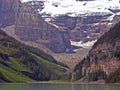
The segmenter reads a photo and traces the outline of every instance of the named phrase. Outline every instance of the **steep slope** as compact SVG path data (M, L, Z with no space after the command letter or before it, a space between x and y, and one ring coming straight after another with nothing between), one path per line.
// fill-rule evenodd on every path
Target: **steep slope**
M20 43L14 39L8 36L2 31L0 29L0 81L3 82L24 82L39 81L57 80L61 79L61 76L65 74L66 68L65 70L66 66L65 65L56 61L50 56L41 51L36 49L32 47L30 47Z
M76 66L74 70L75 71L77 75L77 79L81 79L79 78L83 77L91 81L93 80L94 81L101 79L105 79L108 82L120 82L120 77L119 79L120 73L119 75L120 69L120 22L118 23L107 32L99 39L98 40L94 45L93 47L89 52L88 56L87 56L77 65Z
M120 5L118 0L56 0L58 1L54 0L22 0L22 2L30 6L41 15L46 22L50 23L50 24L63 29L66 29L70 37L69 39L76 42L85 42L95 40L97 39L105 32L115 23L119 21L120 13Z
M30 0L30 2L26 3L22 3L19 1L25 1L23 0L1 0L0 3L0 26L8 35L13 37L23 43L27 45L33 46L38 48L51 55L57 60L67 64L68 66L72 68L79 60L79 59L84 57L93 44L103 33L107 31L110 26L111 26L120 19L119 12L119 8L118 6L118 11L117 13L113 13L110 11L114 11L113 9L109 10L107 9L108 13L107 14L103 12L99 13L100 12L102 7L98 5L100 3L96 3L96 1L97 0L93 1L90 0L89 2L84 0L84 2L78 1L80 2L73 0L68 0L69 3L66 3L66 0L58 0L57 1L53 0ZM65 11L70 8L76 10L73 10L72 11L74 15L71 15L71 13L67 13L67 15L63 15L56 17L51 17L51 15L43 12L41 15L40 11L44 8L44 4L49 4L55 8L57 8L57 5L59 1L62 4L63 8L67 8L61 11ZM77 14L82 12L75 12L73 11L81 9L81 8L78 9L79 5L84 7L85 2L88 2L85 7L88 6L92 8L93 9L95 9L93 5L95 5L99 7L96 9L101 9L97 12L91 12L87 13L83 11L84 15L79 15ZM55 13L60 12L59 10L55 11L53 10L49 10L53 8L51 8L45 7L49 9L48 11ZM114 0L110 1L107 1L110 3ZM82 51L81 55L78 54ZM68 5L68 8L64 6ZM75 2L76 3L72 3L71 1ZM102 1L98 0L97 1L101 2ZM71 11L72 10L67 10L67 11ZM88 7L85 9L89 9ZM75 8L71 8L74 7L75 5Z
M33 42L35 44L41 44L45 46L51 50L55 52L64 52L67 50L65 49L70 49L71 47L70 43L69 38L68 32L66 30L62 30L58 28L60 27L57 28L53 25L51 25L45 22L37 12L27 5L21 3L20 0L0 0L0 27L4 27L3 28L7 26L15 25L14 29L15 29L14 33L12 34L15 34L10 36L12 36L17 35L21 42L22 41L29 42ZM8 30L8 32L12 32L10 31Z

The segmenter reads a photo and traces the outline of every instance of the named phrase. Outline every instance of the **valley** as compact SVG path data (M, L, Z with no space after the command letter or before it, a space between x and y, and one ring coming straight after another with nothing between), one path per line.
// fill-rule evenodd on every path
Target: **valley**
M29 59L25 54L25 58L22 57L23 54L21 53L20 57L22 61L28 60L27 64L23 65L29 70L27 72L16 70L15 67L11 67L9 63L13 64L17 63L24 64L24 63L19 62L19 57L18 59L13 57L13 61L6 62L2 56L5 53L3 49L0 52L3 54L0 56L2 59L2 63L0 63L1 67L2 75L0 72L0 77L5 77L0 80L14 82L19 81L19 79L11 80L9 76L4 76L7 70L10 72L11 71L20 74L18 75L28 80L41 80L55 80L53 79L62 80L66 80L70 81L73 76L73 81L80 79L84 76L88 76L91 81L92 73L99 73L105 76L111 74L110 70L114 71L119 68L120 63L117 61L116 56L111 56L117 48L119 48L119 36L113 46L110 41L108 45L101 39L105 40L111 38L113 43L119 35L119 31L120 11L120 2L111 0L106 0L103 2L108 3L106 6L99 0L72 0L68 3L63 0L57 0L59 1L51 0L52 1L44 0L4 0L0 0L0 25L1 33L5 33L5 39L10 37L12 39L11 43L16 45L14 49L17 50L21 46L26 47L22 49L25 49L25 53L31 57ZM118 35L114 34L112 37L106 33L113 32L111 31L115 29L118 34ZM10 61L12 57L7 54ZM5 45L9 46L6 39ZM3 45L2 48L6 48L10 48ZM33 77L35 74L39 74L35 78ZM117 52L118 57L119 59L119 49ZM31 58L34 60L28 63ZM34 64L33 67L30 67L30 64ZM10 70L6 66L6 64L10 67ZM52 58L53 62L48 60ZM18 60L17 62L14 62L14 60ZM101 79L105 78L99 76ZM40 72L43 70L45 73ZM19 82L25 82L23 80ZM101 41L102 43L104 45L101 45ZM35 52L31 52L35 50ZM35 67L35 71L33 70ZM92 6L90 5L95 4ZM20 50L17 51L21 52ZM107 35L107 37L104 36ZM2 70L5 69L5 73L4 70ZM17 41L17 46L16 44ZM99 44L100 41L100 46ZM98 81L98 76L97 79Z

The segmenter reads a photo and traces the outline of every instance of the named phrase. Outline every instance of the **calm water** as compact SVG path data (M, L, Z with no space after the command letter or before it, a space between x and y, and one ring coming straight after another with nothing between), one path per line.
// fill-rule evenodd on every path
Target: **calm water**
M81 84L48 84L41 83L37 84L0 84L0 90L120 90L120 85L107 84L103 85L95 85Z

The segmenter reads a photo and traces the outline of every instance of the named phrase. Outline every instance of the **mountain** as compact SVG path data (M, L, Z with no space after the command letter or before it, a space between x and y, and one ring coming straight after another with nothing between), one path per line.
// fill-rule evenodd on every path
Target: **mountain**
M16 35L18 40L19 38L19 41L28 42L33 42L35 45L40 43L41 44L53 51L56 52L65 52L67 48L68 49L70 50L71 46L70 44L68 32L66 30L62 30L56 27L45 22L38 13L34 12L36 11L31 8L31 7L21 3L20 0L1 0L0 3L0 17L1 19L0 24L1 28L4 28L8 26L12 28L13 29L5 30L7 32L13 32L11 36L15 37ZM14 26L14 27L11 26L15 25Z
M116 10L116 9L120 10L120 5L118 4L120 4L119 0L56 0L58 1L54 0L20 0L24 3L28 2L31 3L29 2L33 3L31 4L32 6L39 5L40 8L40 6L43 7L42 10L38 8L37 7L37 11L40 13L43 13L48 14L52 16L56 16L66 14L70 16L76 17L77 16L86 16L97 15L101 15L116 14L112 12L108 9ZM39 4L41 2L41 5ZM36 2L40 2L38 3Z
M11 37L10 37L4 33L4 32L0 30L0 82L28 82L41 81L56 80L60 80L65 73L67 68L67 66L61 63L56 61L54 58L49 55L45 54L44 52L32 47L27 46L23 44L22 44Z
M93 45L92 49L91 49L86 57L78 64L76 66L74 70L76 73L76 75L77 79L84 78L84 80L95 81L102 79L106 80L106 82L113 83L119 83L120 81L120 72L119 74L120 70L120 22L116 24L109 30L111 31L106 32L103 36L99 38L97 42Z
M23 3L31 7L37 12L41 15L42 19L49 24L55 26L53 27L59 28L62 30L66 30L66 32L68 32L70 44L73 46L76 46L75 44L76 43L80 43L77 46L82 47L84 48L87 43L85 42L95 42L100 36L104 34L104 32L108 31L110 27L120 20L119 18L120 16L120 12L119 1L117 0L103 0L105 1L99 0L68 0L70 1L64 0L49 0L51 1L45 0L22 0ZM88 47L90 47L95 43L91 43L93 44L88 45ZM66 50L71 50L67 48ZM73 47L72 49L74 49ZM102 3L103 2L105 3Z
M72 76L72 80L77 80L84 76L86 76L81 79L94 80L104 79L108 82L119 82L119 64L120 66L119 59L119 23L115 25L116 22L120 21L120 2L117 0L68 0L25 0L0 0L0 29L3 31L0 31L1 35L0 36L1 40L0 47L1 45L0 52L0 82L27 82L37 80L39 81L44 80L53 80L53 79L57 80L70 79ZM74 72L71 77L72 70L75 64L77 64L75 68ZM109 30L110 26L115 26L110 31ZM67 66L65 64L69 65L70 69L66 70ZM14 78L17 74L19 78ZM112 81L111 79L112 76L115 76ZM114 70L116 72L110 72ZM87 52L89 54L86 56ZM86 57L83 59L84 55ZM78 60L80 62L78 65Z
M27 45L35 47L53 56L57 61L62 62L66 64L70 67L73 68L76 63L86 55L92 46L97 40L99 37L109 30L110 27L120 20L119 10L119 6L117 1L113 0L109 1L107 0L104 2L109 4L105 5L99 0L89 1L81 1L69 0L69 4L67 0L56 0L58 1L52 0L25 0L27 1L21 0L15 0L17 1L11 0L1 0L0 3L0 16L1 20L0 22L0 26L4 32L5 32L10 36L11 36L17 40ZM46 11L48 7L49 11ZM82 10L77 8L83 8ZM115 4L110 4L113 3ZM67 12L70 11L72 12Z

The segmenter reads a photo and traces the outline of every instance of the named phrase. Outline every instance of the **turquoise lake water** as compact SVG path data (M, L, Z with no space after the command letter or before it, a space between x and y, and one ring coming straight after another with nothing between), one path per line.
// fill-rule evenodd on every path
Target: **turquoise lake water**
M95 85L89 84L59 84L47 83L49 84L45 83L32 83L34 84L31 83L29 84L0 84L0 90L120 90L120 85L110 84L93 84Z

